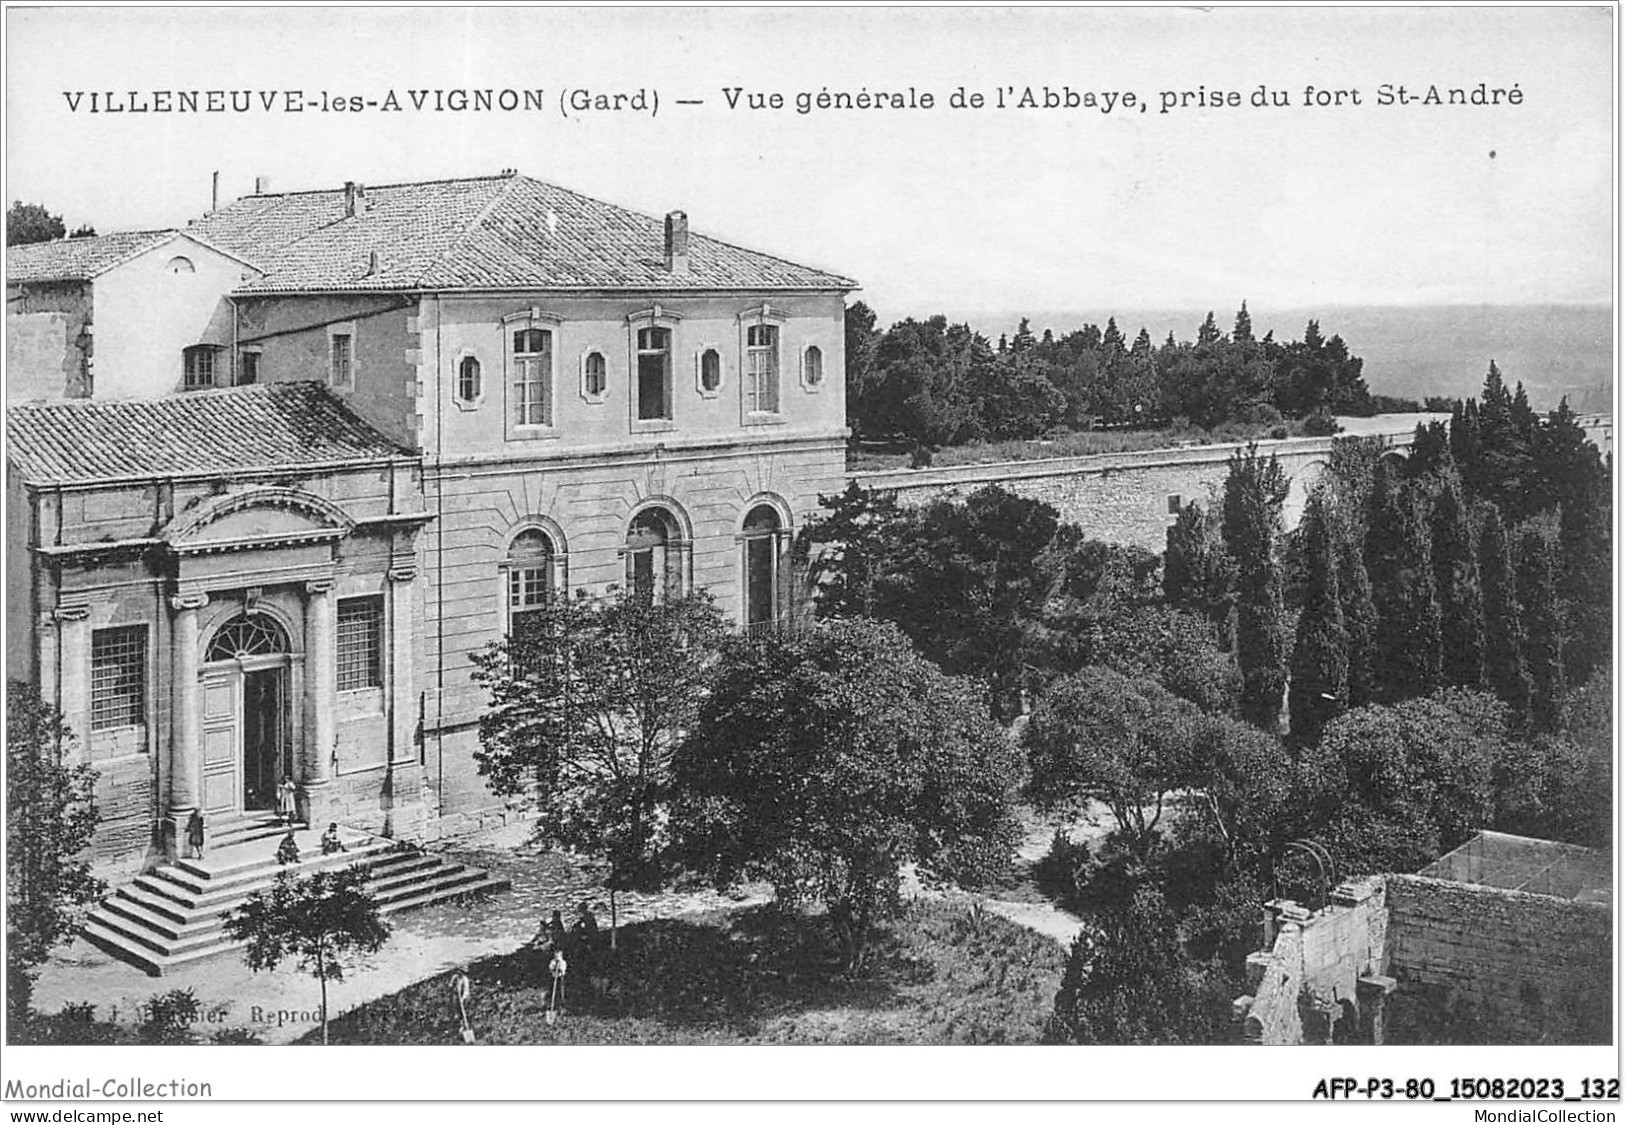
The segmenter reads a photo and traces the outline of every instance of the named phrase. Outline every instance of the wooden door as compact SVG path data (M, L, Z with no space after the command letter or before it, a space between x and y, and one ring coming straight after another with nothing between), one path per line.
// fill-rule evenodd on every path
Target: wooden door
M202 801L205 814L211 817L235 814L240 811L242 798L240 716L242 677L236 669L205 671L202 677L203 714L202 721Z

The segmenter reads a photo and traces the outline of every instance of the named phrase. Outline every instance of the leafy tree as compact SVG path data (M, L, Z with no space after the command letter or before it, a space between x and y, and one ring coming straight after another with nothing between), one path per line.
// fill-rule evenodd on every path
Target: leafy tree
M367 872L358 866L336 871L322 871L302 879L291 871L283 872L269 889L258 891L225 918L225 930L234 940L247 942L244 961L253 972L273 970L286 959L294 959L299 970L320 981L322 1042L328 1043L328 980L343 980L345 961L355 955L376 952L387 941L391 928L381 919L378 905L366 888Z
M894 568L904 533L904 523L913 517L900 509L893 495L864 490L854 480L841 495L818 497L825 514L807 522L797 537L797 553L805 560L818 612L824 616L874 616L878 608L878 588Z
M1562 610L1557 591L1558 567L1556 533L1551 520L1527 522L1520 528L1518 574L1520 613L1526 636L1525 652L1532 683L1530 712L1533 728L1538 731L1551 731L1563 726L1563 698L1567 688L1564 664Z
M1134 679L1107 668L1090 667L1051 685L1040 699L1022 735L1031 771L1029 795L1040 810L1080 811L1089 799L1098 799L1108 806L1122 836L1141 860L1150 855L1169 793L1188 786L1199 776L1198 742L1203 730L1201 711L1150 680Z
M1325 724L1349 706L1349 639L1344 619L1332 530L1324 495L1317 492L1309 497L1300 531L1305 545L1307 575L1293 653L1289 706L1292 738L1298 742L1314 741Z
M727 643L715 683L673 761L673 825L689 863L724 887L743 879L766 879L786 905L820 901L828 907L851 969L862 967L873 925L899 904L901 864L914 862L926 878L975 887L1005 869L1019 831L1010 811L1021 763L1007 736L988 717L978 691L967 681L947 676L917 653L895 625L850 618L821 622L797 635Z
M1297 805L1296 777L1292 760L1280 740L1238 720L1223 716L1208 717L1198 736L1196 757L1198 772L1194 786L1206 806L1207 817L1181 817L1177 825L1186 833L1211 834L1221 842L1224 858L1232 871L1261 872L1281 839L1290 838L1303 817Z
M971 674L986 681L995 714L1008 718L1018 713L1029 632L1050 583L1039 559L1059 527L1055 509L990 484L961 501L941 500L919 509L900 525L902 533L890 569L876 587L875 616L898 624L922 651L951 675Z
M6 246L14 246L45 242L63 238L67 232L61 215L51 215L44 206L30 203L26 204L19 200L11 205L6 216Z
M1485 677L1485 627L1481 578L1476 535L1458 475L1451 466L1435 477L1431 549L1440 613L1441 670L1444 682L1460 687L1475 688L1483 686Z
M6 725L6 847L7 1001L12 1021L26 1019L36 969L56 944L73 931L84 908L98 901L106 888L93 876L86 858L99 817L93 803L96 773L88 764L71 765L74 744L57 711L42 700L34 686L15 680L9 682Z
M640 595L558 598L533 613L514 634L474 655L475 680L491 694L491 707L481 720L477 764L498 794L533 793L538 805L537 838L608 861L613 947L618 919L617 892L656 882L666 834L662 809L670 780L671 758L677 737L693 724L726 624L707 594L661 601Z
M881 334L876 330L876 314L864 303L859 300L845 309L845 342L846 382L848 413L855 430L862 436L869 436L874 420L870 397L876 389L875 355Z
M1225 544L1237 568L1237 616L1236 651L1242 678L1241 716L1268 732L1277 730L1286 683L1286 637L1281 570L1276 547L1289 480L1274 457L1261 459L1252 445L1230 457L1224 492L1222 526Z
M1489 825L1494 814L1495 767L1507 754L1506 709L1488 694L1451 690L1431 697L1410 699L1391 705L1371 705L1348 712L1327 724L1318 743L1300 750L1300 775L1305 806L1313 821L1325 826L1318 834L1348 874L1415 870Z
M1159 890L1144 886L1135 892L1124 911L1105 913L1074 942L1045 1034L1045 1042L1081 1044L1209 1044L1226 1041L1229 1027L1231 992L1223 975L1191 959L1180 941L1178 921Z
M1207 620L1195 613L1168 605L1161 594L1160 558L1146 549L1084 539L1079 528L1060 527L1044 564L1057 577L1039 617L1050 677L1073 673L1088 665L1102 665L1135 677L1152 677L1177 695L1212 713L1233 710L1240 683L1233 659L1218 650L1216 632Z
M1510 709L1514 725L1521 730L1529 722L1532 687L1524 656L1525 640L1518 599L1516 577L1511 546L1498 509L1487 502L1480 519L1479 554L1482 581L1485 640L1485 666L1488 685Z

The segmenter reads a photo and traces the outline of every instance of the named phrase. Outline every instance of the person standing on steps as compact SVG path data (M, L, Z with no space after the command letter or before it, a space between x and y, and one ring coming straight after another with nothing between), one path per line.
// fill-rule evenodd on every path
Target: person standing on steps
M277 810L284 823L290 826L295 823L297 816L296 787L291 775L286 775L277 790Z
M200 810L194 809L191 813L187 826L187 832L188 854L190 858L203 859L204 850L205 832L204 821Z

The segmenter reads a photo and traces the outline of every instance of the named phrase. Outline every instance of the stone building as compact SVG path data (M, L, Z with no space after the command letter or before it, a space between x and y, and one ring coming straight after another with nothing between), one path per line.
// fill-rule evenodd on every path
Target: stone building
M120 271L185 257L194 273L163 273L143 316L166 353L110 342L96 306L93 377L57 376L85 358L69 314L43 306L44 270L8 279L8 314L34 317L25 392L12 394L8 486L12 500L10 656L66 714L104 776L105 862L130 862L194 803L225 819L263 803L266 778L291 769L310 815L374 832L429 838L511 815L480 779L472 758L484 700L468 657L563 589L643 588L657 597L703 587L743 626L769 629L787 610L786 547L796 527L844 482L844 301L853 281L690 232L680 211L658 220L507 172L497 177L247 196L176 232L51 243L30 257L115 263L58 268L83 305ZM185 300L166 297L173 277L205 278Z

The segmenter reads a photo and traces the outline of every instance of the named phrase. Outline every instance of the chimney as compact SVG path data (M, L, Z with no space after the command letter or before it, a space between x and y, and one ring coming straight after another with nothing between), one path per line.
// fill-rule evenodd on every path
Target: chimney
M270 188L270 177L265 175L255 176L254 187L254 195L260 195L266 194Z
M212 173L211 205L210 209L211 213L219 209L219 178L220 172L217 170Z
M350 181L345 183L345 217L354 217L366 213L367 207L364 185L356 182Z
M667 270L674 274L687 274L689 270L688 246L689 242L688 226L686 214L680 211L672 211L665 218L665 257Z
M369 257L369 263L366 276L375 276L379 274L380 270L380 258L377 250L371 250Z

